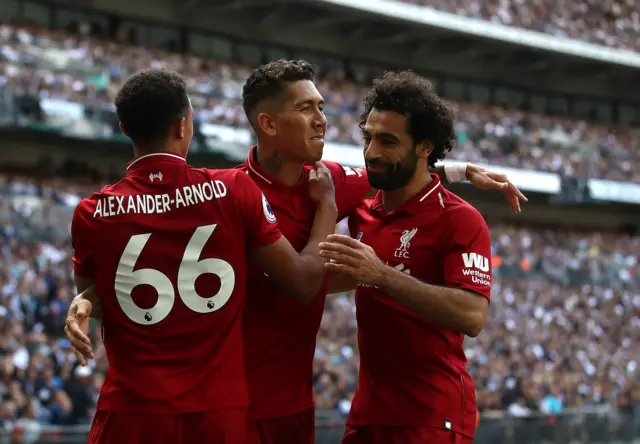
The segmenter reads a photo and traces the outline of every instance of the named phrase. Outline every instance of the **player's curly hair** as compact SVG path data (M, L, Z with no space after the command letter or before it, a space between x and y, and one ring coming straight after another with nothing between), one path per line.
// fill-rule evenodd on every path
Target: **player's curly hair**
M453 109L445 100L438 96L431 82L424 78L410 71L403 71L399 72L387 71L374 79L372 88L364 99L364 109L358 119L360 128L364 129L368 117L372 109L383 111L390 111L405 115L408 119L408 131L416 144L425 141L433 143L434 149L429 158L429 166L433 167L437 161L445 158L446 152L451 151L456 138L456 134L454 125L455 113Z
M171 127L175 122L186 115L189 105L186 83L181 75L173 71L162 69L147 69L139 72L128 78L116 95L115 102L117 116L127 134L136 145L147 146L163 142L168 135Z
M280 59L261 66L253 71L244 84L242 96L243 102L243 107L246 115L251 122L257 107L266 100L278 98L285 90L288 85L294 82L306 80L315 81L315 73L311 65L307 62L303 60L290 60Z

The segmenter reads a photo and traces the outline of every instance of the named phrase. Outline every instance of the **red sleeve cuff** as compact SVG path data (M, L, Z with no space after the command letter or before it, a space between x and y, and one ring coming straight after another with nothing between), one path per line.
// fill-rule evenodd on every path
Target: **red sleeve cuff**
M474 285L469 283L463 283L461 284L456 284L457 288L475 293L486 298L490 303L491 299L491 289L490 287Z
M272 230L265 233L261 235L254 237L252 244L252 247L257 248L261 248L272 244L279 240L282 236L281 230Z

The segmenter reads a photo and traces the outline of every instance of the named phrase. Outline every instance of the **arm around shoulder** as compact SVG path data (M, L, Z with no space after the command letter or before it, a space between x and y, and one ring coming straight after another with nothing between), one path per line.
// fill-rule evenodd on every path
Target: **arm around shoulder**
M306 246L299 254L292 246L287 239L282 236L277 226L276 218L267 199L248 177L244 188L248 198L247 223L248 236L252 239L251 244L250 256L253 261L273 282L284 290L284 294L301 303L308 303L314 298L320 289L324 280L324 260L320 257L318 245L334 230L338 214L332 191L333 187L329 174L325 171L320 174L314 173L312 177L314 183L310 180L310 192L324 196L316 200L317 207L313 226Z
M298 254L286 238L281 237L274 243L252 251L251 255L252 259L269 277L275 283L284 290L289 297L303 304L309 303L318 293L323 283L325 274L324 265L324 260L319 254L319 245L334 229L337 217L337 209L331 205L318 208L312 232L306 247Z

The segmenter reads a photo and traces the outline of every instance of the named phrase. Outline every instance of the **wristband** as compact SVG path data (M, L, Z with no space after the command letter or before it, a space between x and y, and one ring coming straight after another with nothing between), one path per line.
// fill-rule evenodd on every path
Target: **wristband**
M450 183L462 182L467 180L466 175L467 168L469 164L467 163L444 164L444 171L446 179Z

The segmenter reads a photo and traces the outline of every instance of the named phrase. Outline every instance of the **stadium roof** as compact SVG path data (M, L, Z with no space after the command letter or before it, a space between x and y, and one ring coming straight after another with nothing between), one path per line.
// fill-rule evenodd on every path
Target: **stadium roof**
M392 15L389 8L395 5L404 8L412 6L386 0L377 0L376 5L386 5L387 9L365 10L371 3L355 0L179 0L91 0L94 8L123 14L165 20L194 29L207 30L253 41L300 48L300 54L319 52L353 60L375 62L385 66L403 67L446 75L474 78L490 84L516 86L562 93L640 101L640 90L633 85L640 69L620 63L608 63L602 60L618 61L633 53L544 35L529 31L529 37L555 40L555 50L542 50L540 45L516 44L497 38L480 37L482 31L479 26L495 26L486 22L446 14L426 8L414 8L415 16ZM584 49L571 55L557 48L568 43ZM457 27L433 18L468 21L469 25ZM516 28L501 27L502 31L521 32ZM425 18L417 15L423 10L430 11ZM607 52L616 56L607 58Z

